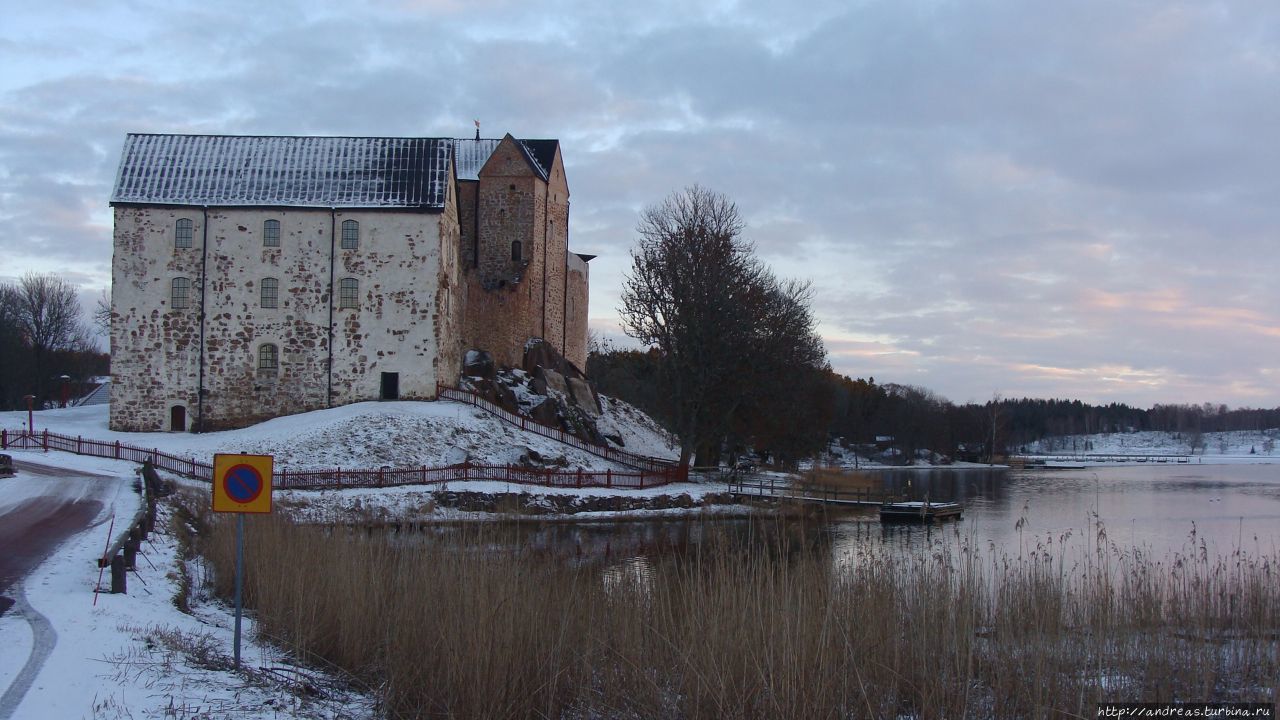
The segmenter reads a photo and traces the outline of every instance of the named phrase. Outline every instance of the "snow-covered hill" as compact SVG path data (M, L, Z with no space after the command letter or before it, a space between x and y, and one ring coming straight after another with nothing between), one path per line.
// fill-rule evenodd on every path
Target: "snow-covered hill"
M1026 446L1025 452L1043 454L1104 454L1191 455L1202 456L1205 462L1269 462L1273 458L1280 458L1280 428L1256 431L1238 431L1197 434L1159 431L1150 431L1049 437Z
M467 461L480 464L515 464L531 450L548 459L563 458L569 469L624 469L601 458L509 425L475 407L449 402L367 402L273 419L244 429L199 434L181 433L114 433L107 428L107 405L39 411L34 415L35 429L156 449L175 455L208 460L216 452L237 452L274 455L277 467L296 469L437 467ZM608 399L600 425L624 438L628 452L667 458L677 457L667 434L643 413L620 401ZM0 427L13 429L25 426L26 412L0 412Z

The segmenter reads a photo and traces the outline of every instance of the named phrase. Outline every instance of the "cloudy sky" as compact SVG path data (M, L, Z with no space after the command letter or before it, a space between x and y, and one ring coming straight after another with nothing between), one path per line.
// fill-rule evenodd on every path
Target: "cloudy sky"
M572 196L571 248L600 256L592 262L592 325L605 335L619 335L616 309L639 209L692 182L723 192L738 203L759 253L780 275L813 280L816 311L834 368L853 376L925 386L956 402L1003 396L1071 397L1093 402L1223 402L1236 406L1280 406L1280 5L1272 0L1205 1L1021 0L652 2L471 0L141 2L82 3L47 0L7 7L0 42L0 280L32 270L61 272L95 298L110 280L111 220L107 202L125 132L469 136L478 117L486 136L558 137L563 145Z

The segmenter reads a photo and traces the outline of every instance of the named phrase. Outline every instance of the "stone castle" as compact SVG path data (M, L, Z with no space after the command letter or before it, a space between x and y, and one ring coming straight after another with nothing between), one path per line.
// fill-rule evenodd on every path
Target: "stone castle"
M488 351L499 364L519 366L526 342L539 337L580 369L586 362L589 257L568 251L569 194L558 140L480 139L423 138L231 136L128 134L111 200L115 216L111 322L111 429L128 431L209 430L246 426L264 419L367 400L435 398L438 384L455 385L467 349Z

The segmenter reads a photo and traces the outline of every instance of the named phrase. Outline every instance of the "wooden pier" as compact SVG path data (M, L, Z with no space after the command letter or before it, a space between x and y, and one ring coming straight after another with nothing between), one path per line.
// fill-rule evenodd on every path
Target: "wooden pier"
M789 479L773 477L749 476L729 480L728 492L736 498L783 500L837 506L859 507L865 506L878 508L881 522L931 522L948 519L960 519L963 507L957 502L908 501L903 495L873 488L845 488L808 484L795 485Z
M880 518L882 522L931 522L948 519L960 519L963 507L958 503L952 502L942 502L914 501L912 502L888 503L883 504L880 509Z
M1191 456L1176 454L1131 454L1109 453L1067 454L1018 455L1007 458L1009 466L1016 469L1079 469L1091 466L1122 464L1191 464Z
M772 477L747 476L728 480L728 492L736 498L781 499L830 505L859 506L879 506L885 503L903 500L902 496L884 491L870 488L856 488L850 489L816 485L795 485L788 479Z

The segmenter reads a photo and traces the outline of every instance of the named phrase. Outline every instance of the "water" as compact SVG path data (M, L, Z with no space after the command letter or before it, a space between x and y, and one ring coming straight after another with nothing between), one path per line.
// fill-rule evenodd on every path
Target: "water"
M931 543L967 542L1014 557L1050 543L1057 551L1077 556L1096 549L1100 534L1118 550L1137 549L1156 559L1196 551L1218 556L1241 550L1254 555L1280 552L1280 465L1106 466L1084 470L898 470L877 472L884 487L918 499L962 502L964 519L932 525L880 524L875 508L818 510L817 537L806 531L804 543L835 558L872 544L894 552L915 552ZM612 563L658 555L683 553L701 544L709 533L747 540L759 534L762 525L739 519L695 520L529 524L515 530L511 540L533 551Z
M1120 549L1138 548L1158 558L1195 548L1213 555L1226 555L1239 549L1252 554L1275 553L1280 547L1280 466L1258 465L1108 466L1082 470L897 472L883 478L888 487L903 488L909 478L914 496L928 491L930 499L959 501L965 506L964 517L955 527L882 526L880 541L910 548L925 540L958 534L1015 555L1051 538L1056 542L1067 536L1079 546L1097 542L1100 528L1109 542ZM832 523L832 532L844 545L867 533L848 519Z

